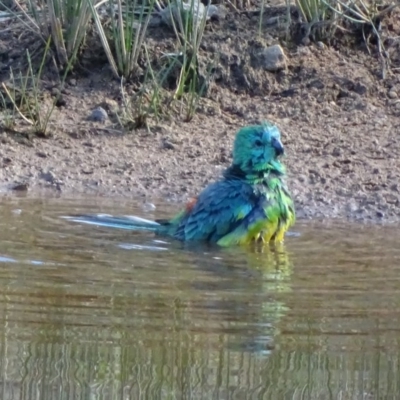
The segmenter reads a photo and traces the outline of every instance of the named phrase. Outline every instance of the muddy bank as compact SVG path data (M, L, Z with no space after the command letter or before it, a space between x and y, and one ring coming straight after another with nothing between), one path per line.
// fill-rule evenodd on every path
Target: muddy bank
M113 79L105 60L87 61L91 71L77 72L68 78L62 104L54 110L50 138L44 139L26 137L25 132L2 132L0 139L0 181L2 190L7 191L20 184L31 192L47 189L60 193L96 193L112 197L157 198L180 201L197 194L206 184L215 179L229 163L233 137L238 127L268 119L280 126L286 148L289 186L295 199L299 217L327 217L382 221L398 221L400 217L400 54L400 43L391 46L391 69L383 80L381 60L376 52L370 54L361 42L345 46L338 43L331 47L318 43L284 46L287 67L276 72L265 71L254 59L255 50L278 43L279 33L276 26L265 25L265 37L256 40L258 16L242 15L209 24L203 40L202 57L218 52L220 61L214 79L193 120L186 122L179 116L150 121L148 127L127 132L120 129L113 118L113 109L121 104L120 84ZM148 39L155 52L167 51L174 36L165 33L162 42L156 34ZM104 123L87 119L99 104L108 112L109 117ZM388 31L393 37L400 35L400 16L386 21ZM3 47L11 49L15 44L15 37L3 31L0 35ZM50 75L46 81L49 94L52 88Z

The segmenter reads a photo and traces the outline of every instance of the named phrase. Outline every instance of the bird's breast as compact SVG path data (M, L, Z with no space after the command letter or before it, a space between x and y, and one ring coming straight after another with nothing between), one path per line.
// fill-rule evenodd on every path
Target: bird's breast
M262 210L261 217L253 224L249 230L247 239L249 242L254 241L260 241L267 243L272 241L277 242L282 242L287 231L294 221L294 213L292 205L292 200L289 195L280 184L275 183L270 186L264 186L259 193L259 206Z

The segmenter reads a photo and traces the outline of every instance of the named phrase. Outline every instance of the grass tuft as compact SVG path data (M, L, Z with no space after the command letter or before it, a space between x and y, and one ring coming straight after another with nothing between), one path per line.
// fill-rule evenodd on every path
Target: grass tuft
M368 51L371 53L369 46L369 37L372 36L376 39L378 51L382 67L382 78L386 77L387 72L390 67L390 58L383 44L384 40L381 36L380 27L380 22L383 16L391 11L395 8L400 6L399 2L393 3L385 6L375 0L368 1L364 0L295 0L295 3L301 14L303 19L302 27L306 29L302 36L315 40L330 41L335 37L337 30L352 32L361 30ZM291 0L287 0L288 5Z
M51 39L50 37L47 42L44 54L38 70L35 70L33 66L31 56L28 50L26 52L28 67L26 74L20 72L16 75L11 68L10 77L11 84L9 88L3 81L2 88L4 92L1 96L7 117L4 122L6 128L12 129L15 126L18 116L26 123L30 125L35 135L41 137L47 137L50 120L57 102L58 98L53 99L50 103L45 101L41 86L41 79L46 59L48 58ZM65 80L66 73L65 72L64 77Z
M170 2L170 5L165 12L170 12L170 19L177 41L177 48L175 52L167 56L169 65L174 66L178 66L179 70L175 93L173 99L186 104L186 110L184 120L188 121L192 119L200 99L204 95L207 85L207 77L200 75L199 60L199 52L207 21L207 8L198 0L189 0L188 4L181 1ZM182 113L182 107L180 109Z
M108 1L107 14L111 26L108 30L102 22L99 13L91 0L82 0L88 2L91 9L99 36L110 65L115 76L119 78L123 77L127 80L131 78L136 71L138 64L138 60L142 50L150 19L154 10L155 0L150 0L146 6L141 1L135 0L127 2L123 5L121 0L112 1ZM116 11L114 6L116 4Z
M91 15L90 8L88 2L94 3L99 0L47 0L43 1L31 0L24 1L18 0L14 0L16 11L9 9L3 1L0 4L23 23L25 27L38 36L45 47L50 37L56 53L59 65L63 68L68 65L73 66L75 62L80 49L84 43L89 26Z

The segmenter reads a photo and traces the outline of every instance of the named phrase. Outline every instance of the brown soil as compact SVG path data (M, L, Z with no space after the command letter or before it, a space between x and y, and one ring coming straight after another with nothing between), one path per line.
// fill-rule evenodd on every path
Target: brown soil
M257 38L259 16L255 13L229 14L224 20L208 23L200 56L204 58L220 53L215 79L192 121L186 123L180 115L149 122L149 128L123 133L112 116L104 123L88 121L88 117L99 104L109 110L121 104L120 83L113 79L104 57L94 55L101 51L86 49L82 57L82 67L68 77L62 105L55 109L50 138L29 138L14 132L2 132L0 147L0 187L6 191L22 183L32 192L46 188L64 193L98 193L106 195L172 199L180 201L194 195L212 180L216 179L229 163L233 136L239 127L266 119L271 120L280 127L286 148L289 186L294 196L299 217L339 217L368 220L399 221L400 214L400 42L390 38L385 42L391 63L382 79L382 64L373 40L367 48L361 36L346 42L343 38L329 46L304 40L305 45L283 45L287 58L288 68L276 73L263 71L253 59L255 49L277 43L282 36L282 28L269 22L281 9L270 7L265 12L262 40ZM0 31L0 76L3 81L7 79L10 65L17 66L23 58L21 42L31 36L11 29ZM156 61L161 53L173 49L174 33L158 28L149 35L148 44ZM400 14L384 18L383 27L386 37L398 38L400 34ZM55 81L50 67L43 79L50 97Z

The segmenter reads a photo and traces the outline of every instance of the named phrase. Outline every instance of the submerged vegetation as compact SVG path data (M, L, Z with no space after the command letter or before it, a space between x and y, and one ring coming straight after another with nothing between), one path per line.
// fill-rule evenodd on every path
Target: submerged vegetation
M0 105L3 109L2 125L10 131L18 119L32 127L35 134L46 136L52 112L59 101L59 94L63 91L66 75L81 68L81 61L86 49L95 43L106 59L115 78L120 81L121 106L116 115L116 122L123 130L147 125L148 118L180 117L185 121L192 120L202 99L207 94L219 61L217 51L211 56L202 55L201 46L207 23L211 18L222 19L221 3L205 5L198 0L146 0L123 1L119 0L15 0L11 3L4 0L0 4L2 9L7 11L8 17L16 21L36 38L40 45L26 51L26 63L17 70L11 68L9 72L9 86L3 83L0 94ZM391 64L380 31L381 20L400 3L386 4L361 0L286 0L282 7L287 13L282 23L285 28L281 40L286 45L298 41L321 41L329 44L343 34L361 33L369 52L372 38L382 63L383 78ZM174 37L174 49L158 58L152 55L147 42L150 32L156 30L160 38L166 32ZM49 101L44 100L41 78L44 71L50 68L57 71L58 87L57 94ZM228 12L234 16L243 14L253 4L249 1L232 1L225 3ZM256 7L259 18L259 37L263 38L263 19L267 17L265 1L261 0ZM127 89L133 82L134 90Z

